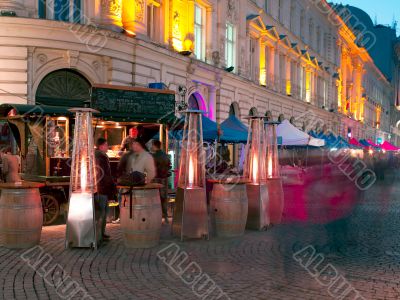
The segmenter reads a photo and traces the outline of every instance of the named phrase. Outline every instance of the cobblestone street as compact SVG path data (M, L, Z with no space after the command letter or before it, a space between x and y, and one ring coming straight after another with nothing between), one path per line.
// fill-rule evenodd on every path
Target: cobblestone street
M398 273L400 269L399 202L400 188L395 177L391 177L384 182L378 182L362 196L347 225L349 238L336 249L325 247L327 235L326 226L305 224L285 224L274 227L265 232L248 231L241 239L219 239L213 238L209 241L188 241L183 243L169 236L169 227L164 226L162 241L158 247L147 250L127 250L123 245L119 225L108 225L108 232L112 237L111 241L97 251L85 249L64 250L64 225L44 227L42 235L41 245L52 260L40 267L47 271L57 264L94 299L200 299L184 281L180 278L160 260L156 253L174 243L189 255L189 261L197 263L203 273L208 275L227 296L213 298L211 294L204 299L277 299L326 299L339 298L340 294L329 286L329 276L343 275L347 285L343 288L352 287L365 299L400 299L400 294ZM0 248L0 299L59 299L60 291L56 291L57 281L45 281L39 269L36 273L24 260L23 251L17 251ZM298 261L292 255L307 246L313 245L324 260L320 265L313 265L320 270L326 265L331 264L337 275L327 274L325 278L314 277L302 267L304 253L297 255ZM356 299L356 293L350 293L343 299ZM73 298L83 298L77 295Z

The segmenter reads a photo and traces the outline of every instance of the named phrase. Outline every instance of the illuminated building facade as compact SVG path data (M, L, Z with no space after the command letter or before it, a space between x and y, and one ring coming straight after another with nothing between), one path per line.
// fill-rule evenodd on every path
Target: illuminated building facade
M4 15L15 13L17 17L0 16L0 102L41 103L51 96L45 93L56 92L57 80L62 76L59 71L66 72L77 82L76 96L69 89L64 97L80 97L80 86L102 83L120 85L146 86L151 83L162 82L170 89L178 91L180 85L187 88L186 100L190 107L206 110L209 118L222 122L231 112L242 118L250 113L267 115L274 120L287 118L300 128L314 129L321 125L337 134L343 134L350 128L357 138L389 135L390 121L384 97L393 97L392 86L382 75L367 52L357 45L355 35L325 1L307 0L125 0L55 0L51 1L25 0L1 1L0 8ZM58 94L53 105L64 96ZM381 95L383 99L373 98L374 94Z

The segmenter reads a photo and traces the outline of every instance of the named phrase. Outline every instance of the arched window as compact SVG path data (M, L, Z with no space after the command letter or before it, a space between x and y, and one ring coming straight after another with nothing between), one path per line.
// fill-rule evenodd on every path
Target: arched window
M237 102L232 102L234 103L231 103L229 110L229 114L230 116L233 115L237 117L240 117L240 111L239 106Z
M265 113L266 121L273 121L273 119L272 112L270 111L268 111Z
M279 122L283 122L285 119L284 114L280 114L278 118L278 120Z
M37 90L35 99L38 104L49 105L73 107L81 107L84 105L84 101L90 100L90 91L91 85L88 80L79 73L73 70L67 69L61 69L48 74L40 83Z
M199 110L200 108L198 101L196 98L195 94L193 94L189 97L188 102L188 108L192 110Z
M257 116L258 115L258 111L256 107L252 107L249 112L249 116Z

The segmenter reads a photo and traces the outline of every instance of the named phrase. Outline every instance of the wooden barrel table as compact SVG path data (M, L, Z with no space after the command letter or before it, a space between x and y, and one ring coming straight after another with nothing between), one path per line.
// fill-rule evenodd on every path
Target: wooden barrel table
M162 221L162 214L159 190L163 185L153 183L142 186L129 187L125 186L118 186L118 188L129 190L123 197L122 202L122 206L120 210L121 228L124 241L127 248L149 248L158 245L160 237Z
M234 179L229 181L223 180L216 180L212 179L207 181L213 184L210 200L210 214L213 231L217 237L237 237L243 235L245 230L248 212L248 201L246 188L247 180L241 180L243 179L236 180Z
M40 242L43 220L43 212L39 188L45 185L27 181L18 183L0 183L1 194L0 199L0 246L14 249L29 248L39 244Z

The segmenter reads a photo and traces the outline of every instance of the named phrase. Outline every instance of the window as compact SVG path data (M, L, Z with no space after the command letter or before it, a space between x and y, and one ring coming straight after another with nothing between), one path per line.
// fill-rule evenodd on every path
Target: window
M194 43L195 41L194 49L194 53L197 59L204 60L205 58L205 33L204 35L205 28L204 23L205 18L204 13L204 8L203 8L196 3L195 5L194 18Z
M147 34L149 38L153 40L157 40L158 38L158 34L157 36L158 31L157 28L159 17L159 4L156 2L151 2L147 7Z
M254 81L256 80L256 64L257 66L256 59L255 51L257 44L258 44L256 39L254 38L250 38L249 48L250 58L250 79Z
M269 3L270 1L269 0L265 0L264 6L264 10L265 12L269 12L270 8L269 10Z
M226 45L225 49L226 67L235 67L235 27L231 24L227 23L226 26Z
M314 45L314 26L313 21L310 17L309 24L309 43L311 46L312 48Z
M38 0L38 12L39 18L46 19L50 19L60 21L69 22L80 23L82 18L82 12L81 14L82 7L81 0Z
M299 27L300 33L300 37L304 42L305 32L305 11L303 10L301 10L300 23L300 29Z

